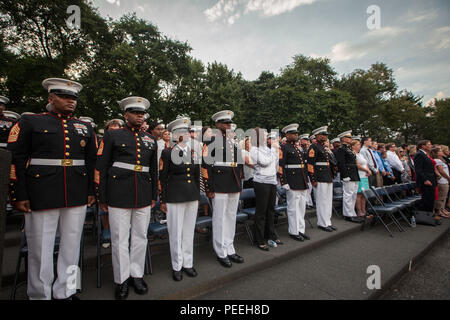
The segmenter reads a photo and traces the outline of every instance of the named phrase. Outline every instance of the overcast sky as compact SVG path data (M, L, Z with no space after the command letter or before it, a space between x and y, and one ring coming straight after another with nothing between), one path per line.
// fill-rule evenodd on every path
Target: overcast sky
M216 61L224 63L237 72L241 72L246 80L255 80L264 69L278 74L280 69L291 63L293 55L300 54L317 57L325 56L331 59L332 65L339 74L349 73L357 68L368 69L373 62L384 62L394 70L399 89L407 89L424 96L424 103L435 97L450 97L450 0L444 0L253 0L93 0L102 15L117 18L128 12L133 12L157 25L160 31L174 39L188 42L193 49L191 54L205 63ZM371 4L380 8L380 29L369 29L367 20L372 28L376 22L374 12L366 13Z

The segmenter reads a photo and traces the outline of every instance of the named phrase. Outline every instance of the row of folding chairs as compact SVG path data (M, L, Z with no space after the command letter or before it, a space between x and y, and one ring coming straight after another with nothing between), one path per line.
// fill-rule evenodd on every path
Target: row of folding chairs
M373 215L374 217L371 224L372 226L378 221L383 225L391 237L393 237L393 233L389 227L394 226L401 232L405 232L405 228L400 224L402 220L408 227L412 227L408 216L412 216L412 212L422 197L416 193L416 183L405 183L403 184L397 184L378 188L372 187L370 189L364 190L362 193L367 202L368 209L368 213ZM363 222L361 229L364 230L365 226Z

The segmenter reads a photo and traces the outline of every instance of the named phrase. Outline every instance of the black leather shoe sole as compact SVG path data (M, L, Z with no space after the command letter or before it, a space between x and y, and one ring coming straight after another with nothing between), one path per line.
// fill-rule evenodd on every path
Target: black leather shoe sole
M227 268L231 268L232 267L232 263L228 260L230 259L224 258L217 258L217 259L222 266Z
M326 232L332 232L333 230L332 229L328 227L318 226L319 229Z
M297 241L302 242L304 241L304 238L300 236L290 235L291 238Z
M328 226L328 228L332 229L333 231L337 231L338 229L336 227L332 226Z
M245 260L241 257L237 255L229 255L228 258L230 261L237 263L243 263L244 261Z
M128 286L126 289L120 289L117 287L116 286L115 299L118 300L123 300L127 299L129 292Z
M174 281L181 281L183 277L182 274L182 272L180 271L173 271L172 273L172 277Z
M144 281L142 284L138 284L137 286L132 278L129 282L129 286L135 287L134 288L134 290L136 294L140 295L144 295L148 293L148 288Z
M306 240L310 240L310 237L305 234L301 233L299 233L299 237L300 236Z
M192 278L197 276L198 274L194 268L182 268L182 271L186 273L187 276L192 277Z

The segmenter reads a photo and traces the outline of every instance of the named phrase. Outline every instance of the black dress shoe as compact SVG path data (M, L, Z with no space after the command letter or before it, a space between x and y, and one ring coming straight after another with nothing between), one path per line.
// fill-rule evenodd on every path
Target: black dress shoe
M306 240L310 240L310 237L303 233L299 232L299 235L305 239Z
M135 292L140 295L143 295L148 293L148 287L143 278L132 278L130 285L134 287Z
M303 242L304 240L304 238L302 236L298 235L289 235L291 238L297 241Z
M220 263L223 266L227 268L231 268L232 266L232 264L229 258L227 257L223 258L217 257L217 259Z
M344 217L345 220L350 222L357 223L362 223L363 221L364 220L359 217Z
M327 232L332 232L333 230L329 227L318 226L319 229Z
M173 270L172 275L173 280L177 281L181 281L183 277L182 278L182 273L181 271L177 271Z
M331 229L334 231L337 231L338 229L332 225L327 227Z
M232 254L234 255L229 255L228 258L232 261L236 263L242 263L244 262L244 258L236 254Z
M127 279L124 283L116 285L115 295L115 299L118 300L125 300L128 296L129 290L128 281Z
M183 271L190 277L196 277L198 274L194 268L193 267L191 268L182 268L182 272Z

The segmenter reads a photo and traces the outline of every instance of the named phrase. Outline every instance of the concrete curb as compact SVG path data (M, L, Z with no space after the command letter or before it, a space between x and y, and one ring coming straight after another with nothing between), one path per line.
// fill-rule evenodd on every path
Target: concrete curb
M410 260L410 263L408 263L397 272L397 273L390 277L388 281L386 281L380 290L377 290L368 296L368 300L378 300L394 285L404 276L409 272L411 262L411 268L415 265L420 264L421 260L446 236L446 234L450 232L450 226L447 226L445 230L441 232L441 234L421 251L415 256Z

